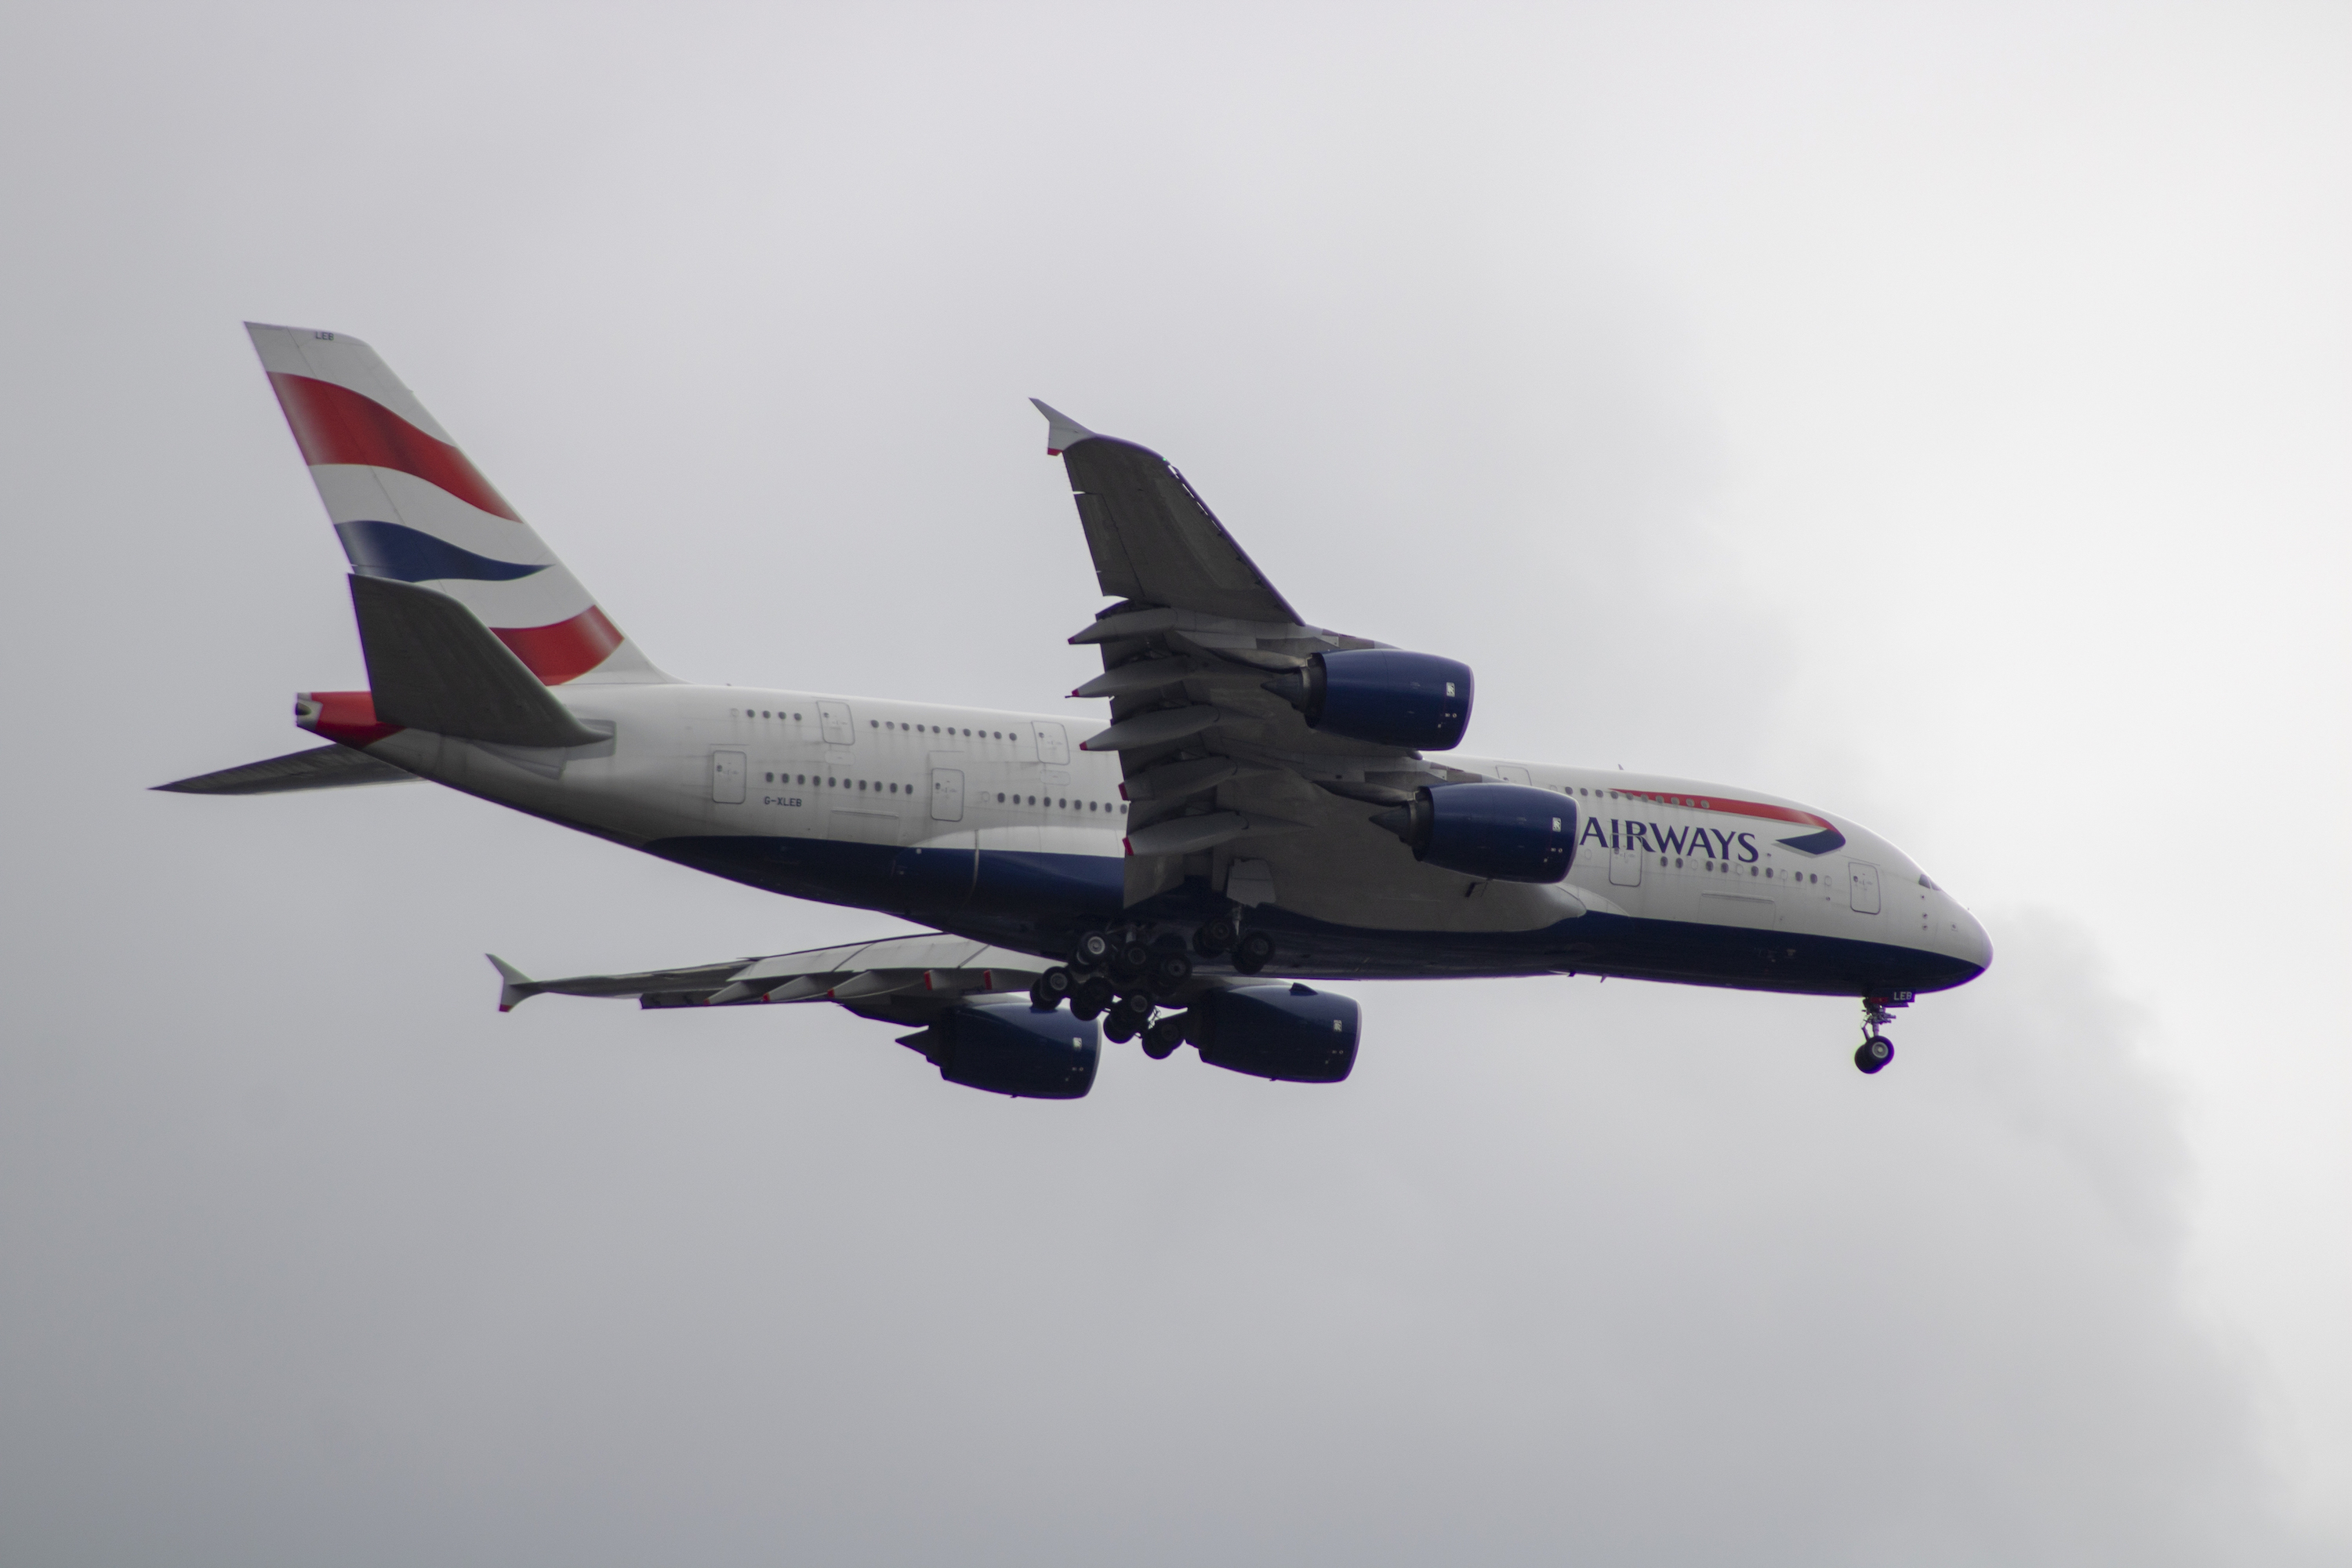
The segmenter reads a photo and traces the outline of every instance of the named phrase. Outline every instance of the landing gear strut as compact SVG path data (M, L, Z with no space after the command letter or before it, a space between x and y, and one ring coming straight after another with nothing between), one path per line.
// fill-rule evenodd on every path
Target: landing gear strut
M1893 1059L1895 1047L1879 1030L1894 1020L1891 1009L1907 1005L1912 998L1909 993L1895 993L1887 995L1865 997L1863 1002L1864 1018L1863 1027L1864 1038L1854 1056L1855 1067L1865 1075L1874 1075L1884 1069Z

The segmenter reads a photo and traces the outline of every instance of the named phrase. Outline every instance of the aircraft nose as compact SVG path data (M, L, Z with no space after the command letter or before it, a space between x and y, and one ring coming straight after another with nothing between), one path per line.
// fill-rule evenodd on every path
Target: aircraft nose
M1967 911L1961 910L1959 921L1959 954L1981 970L1990 966L1994 955L1989 934L1981 923Z

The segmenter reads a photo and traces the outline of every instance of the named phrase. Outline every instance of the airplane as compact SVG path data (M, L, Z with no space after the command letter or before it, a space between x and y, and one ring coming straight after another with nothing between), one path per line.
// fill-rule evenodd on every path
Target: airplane
M1885 1068L1894 1009L1980 975L1992 958L1985 928L1895 846L1848 819L1761 791L1652 773L1461 755L1475 690L1468 666L1310 625L1266 579L1177 468L1148 447L1096 433L1041 402L1048 455L1062 460L1106 605L1067 640L1099 649L1104 670L1069 696L1108 702L1108 723L929 701L683 682L653 665L367 343L336 332L252 323L247 329L343 547L369 689L299 693L294 722L325 745L153 787L186 795L260 795L424 779L752 888L912 921L927 933L642 973L535 980L494 955L502 1013L540 994L635 999L646 1009L763 1006L824 1001L890 1026L950 1083L1017 1098L1079 1099L1093 1087L1105 1037L1161 1061L1189 1044L1207 1064L1281 1082L1337 1083L1354 1068L1360 1005L1310 981L1579 974L1861 999L1860 1070Z

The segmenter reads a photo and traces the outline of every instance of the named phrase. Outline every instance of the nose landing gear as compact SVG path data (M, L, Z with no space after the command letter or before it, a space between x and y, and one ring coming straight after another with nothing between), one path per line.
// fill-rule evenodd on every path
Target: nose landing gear
M1863 1001L1864 1020L1863 1026L1864 1038L1853 1058L1856 1068L1866 1075L1874 1075L1885 1068L1894 1058L1894 1045L1879 1030L1893 1020L1892 1009L1907 1005L1913 998L1909 993L1893 993L1886 995L1865 997Z

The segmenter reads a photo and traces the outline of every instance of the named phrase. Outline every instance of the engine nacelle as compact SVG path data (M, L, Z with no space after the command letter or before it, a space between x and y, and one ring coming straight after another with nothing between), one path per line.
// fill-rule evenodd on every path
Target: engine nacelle
M1491 879L1534 883L1556 883L1566 878L1574 858L1579 815L1572 798L1522 784L1478 783L1423 788L1411 804L1376 815L1370 821L1398 836L1423 863Z
M1041 1011L1023 1001L962 1005L949 1011L929 1028L901 1040L935 1064L945 1081L1016 1098L1074 1100L1089 1092L1099 1061L1097 1024L1076 1019L1066 1010Z
M1200 997L1185 1015L1185 1037L1196 1046L1202 1059L1212 1066L1274 1080L1322 1083L1345 1080L1353 1067L1359 1038L1360 1009L1355 1001L1296 984L1285 988L1274 984L1211 990Z
M1470 718L1474 691L1472 670L1457 660L1394 649L1364 648L1312 655L1304 669L1264 685L1301 710L1311 728L1352 739L1416 750L1448 750L1462 742Z

